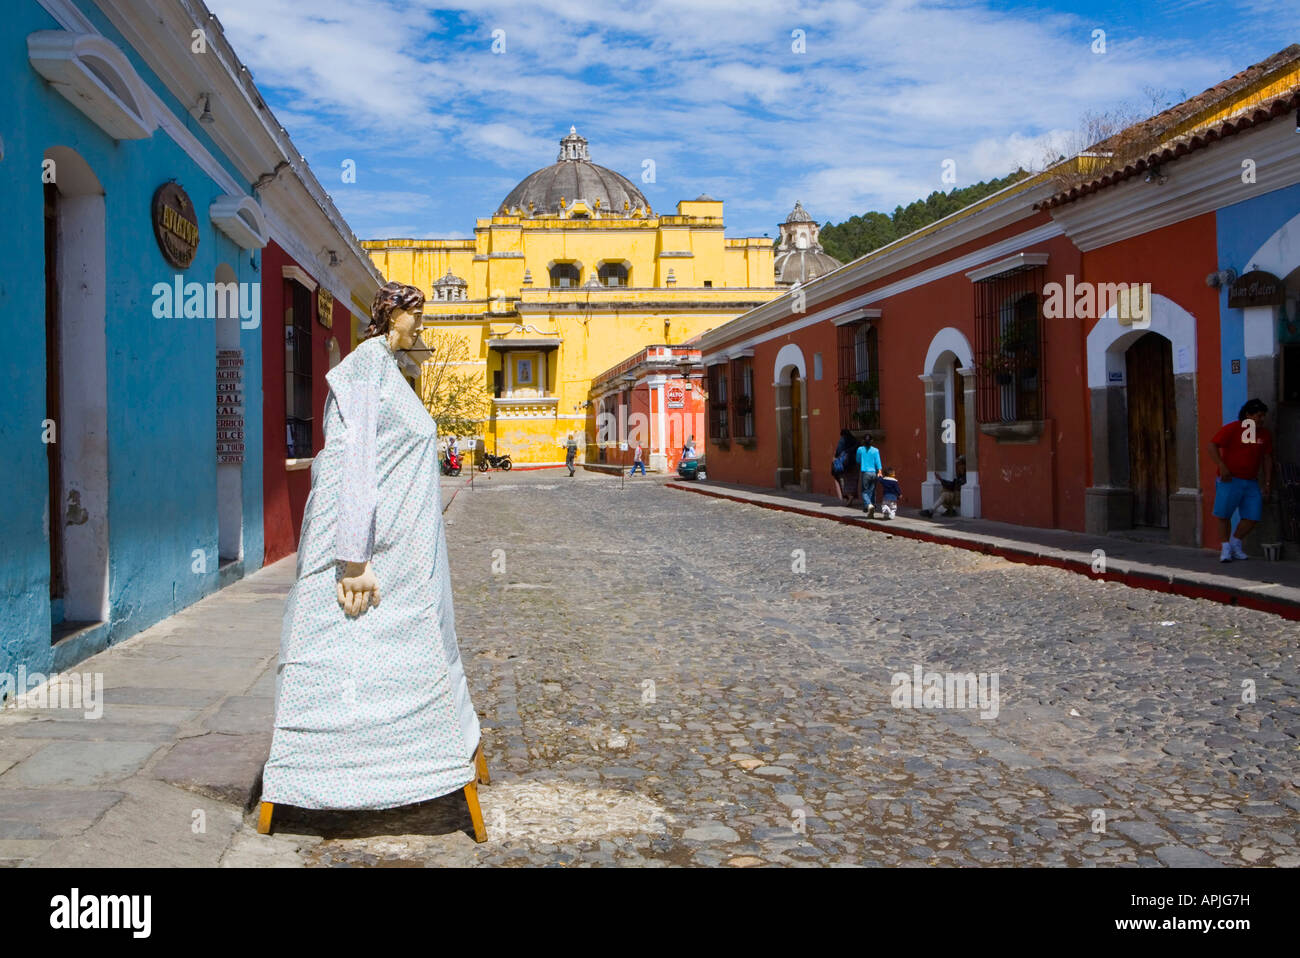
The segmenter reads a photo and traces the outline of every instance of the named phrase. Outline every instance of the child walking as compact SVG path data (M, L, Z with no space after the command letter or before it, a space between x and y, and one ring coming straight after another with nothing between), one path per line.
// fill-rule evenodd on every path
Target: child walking
M895 476L895 469L887 466L883 471L883 476L878 482L882 492L882 502L880 508L882 518L891 519L896 517L898 502L901 497L901 487Z

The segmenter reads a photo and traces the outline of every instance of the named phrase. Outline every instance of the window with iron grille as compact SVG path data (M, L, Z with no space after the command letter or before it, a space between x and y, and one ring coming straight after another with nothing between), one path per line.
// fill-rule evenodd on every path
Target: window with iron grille
M290 304L285 313L285 409L287 458L295 459L313 457L312 420L312 352L311 295L309 290L297 282L286 280L286 301Z
M837 389L839 396L840 427L855 430L878 430L881 426L881 405L879 392L878 331L875 323L867 321L838 326L838 372Z
M728 372L726 364L719 363L708 368L709 411L709 437L715 440L724 441L730 438L728 418Z
M973 283L976 315L977 419L980 423L1015 422L1041 420L1044 415L1044 371L1042 361L1045 342L1041 308L1044 268L1033 265Z
M550 285L554 288L563 288L578 287L580 278L580 271L574 263L558 263L550 268Z
M754 438L754 420L753 403L754 399L752 358L745 357L732 360L730 378L733 385L732 412L732 435L738 438Z
M606 287L628 286L628 269L624 263L604 263L599 268L598 274L600 283Z

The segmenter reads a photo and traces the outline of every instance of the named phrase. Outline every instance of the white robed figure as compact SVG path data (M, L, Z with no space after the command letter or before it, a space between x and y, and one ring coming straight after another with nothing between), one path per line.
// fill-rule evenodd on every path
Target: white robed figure
M415 288L391 282L378 292L368 337L326 375L330 390L324 409L325 448L314 459L297 560L297 576L284 615L276 688L275 729L263 781L262 802L316 809L380 809L420 802L460 789L475 780L474 756L481 729L469 695L457 643L441 499L436 425L402 374L396 352L406 346L424 347L417 335L424 296Z

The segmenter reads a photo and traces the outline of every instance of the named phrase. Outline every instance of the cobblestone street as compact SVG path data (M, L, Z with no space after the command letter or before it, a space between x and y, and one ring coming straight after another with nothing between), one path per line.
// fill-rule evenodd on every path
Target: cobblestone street
M1300 808L1295 624L1267 614L1089 580L1081 576L668 489L657 481L548 471L495 475L461 491L448 514L458 633L475 704L482 716L493 784L480 790L490 841L474 846L460 795L385 814L282 812L270 842L246 826L224 864L269 863L278 848L309 864L605 864L680 865L837 864L1300 865L1296 823ZM997 715L983 719L978 708L894 708L891 676L923 671L997 674Z

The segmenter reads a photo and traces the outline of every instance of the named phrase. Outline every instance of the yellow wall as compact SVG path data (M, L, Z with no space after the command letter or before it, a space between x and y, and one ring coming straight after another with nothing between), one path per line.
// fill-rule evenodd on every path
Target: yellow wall
M363 242L384 277L420 287L426 293L425 329L458 332L469 344L470 361L482 368L484 384L491 396L494 372L509 360L514 378L521 358L531 361L532 384L514 383L513 402L494 403L494 414L482 427L487 450L509 454L519 463L562 463L567 433L584 433L589 416L584 404L593 377L650 344L683 342L781 294L774 286L773 248L768 238L727 239L724 234L721 201L682 201L674 215L602 219L500 215L477 220L474 240L380 240ZM627 287L585 287L604 261L622 262L630 268ZM469 283L465 301L436 301L432 284L449 270ZM491 340L561 338L558 349L527 353L489 348ZM551 289L548 270L556 262L574 262L581 270L578 287ZM544 355L545 390L539 389ZM676 283L665 285L671 267ZM663 251L692 255L661 257ZM525 269L531 272L531 284L524 284Z

